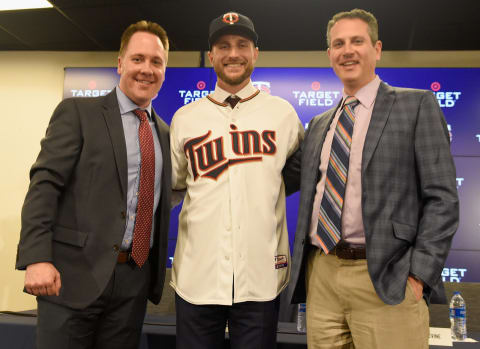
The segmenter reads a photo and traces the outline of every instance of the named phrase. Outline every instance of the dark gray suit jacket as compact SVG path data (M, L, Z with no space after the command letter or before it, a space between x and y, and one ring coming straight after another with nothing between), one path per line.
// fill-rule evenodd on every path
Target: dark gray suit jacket
M433 93L426 91L391 87L381 82L377 95L362 155L362 211L365 233L368 270L378 296L387 304L399 304L404 298L407 278L410 272L425 282L425 298L434 302L446 302L441 273L458 223L459 209L454 165L450 150L447 127L443 115ZM320 178L319 165L322 145L336 111L336 107L316 117L310 122L301 151L295 155L297 171L301 169L300 202L288 299L294 303L305 302L305 263L308 252L312 247L308 236L316 187Z
M41 150L30 172L31 181L22 210L22 225L17 255L16 269L25 269L27 265L38 262L52 262L61 274L62 285L59 297L44 297L49 301L75 308L84 308L94 301L104 290L113 272L125 230L127 181L127 157L124 133L116 94L114 89L108 96L93 98L73 98L62 101L54 112L41 145ZM164 281L170 210L171 184L171 168L168 127L153 111L157 132L162 149L163 163L160 202L157 209L153 248L149 258L152 266L151 285L149 299L156 304L160 301Z

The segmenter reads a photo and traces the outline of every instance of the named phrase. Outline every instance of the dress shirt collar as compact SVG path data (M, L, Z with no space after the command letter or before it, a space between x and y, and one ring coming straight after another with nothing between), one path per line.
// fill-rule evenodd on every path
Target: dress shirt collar
M371 109L374 102L376 98L377 93L381 80L377 74L374 79L370 82L361 88L354 96L359 100L360 104L367 109ZM342 106L347 96L344 90L342 91L343 97Z
M141 108L133 102L130 98L125 95L121 90L118 85L115 89L120 111L120 112L122 116L127 113L132 112L137 109L142 109L148 112L148 116L151 120L151 113L152 105L150 101L150 104L145 108Z

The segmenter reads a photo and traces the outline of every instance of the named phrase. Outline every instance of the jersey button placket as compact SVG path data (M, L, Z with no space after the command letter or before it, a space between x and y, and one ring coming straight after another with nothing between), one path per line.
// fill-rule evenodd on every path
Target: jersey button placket
M229 254L225 254L225 262L229 265L231 273L230 280L234 277L236 266L234 255L237 247L236 240L236 231L235 227L237 226L238 212L238 174L235 165L228 168L227 174L229 193L229 203L230 225L227 230L229 234L229 245ZM232 137L230 133L233 130L237 130L238 128L235 115L237 110L237 105L231 112L231 117L228 123L226 124L228 137L228 150L226 153L228 159L234 159L238 157L233 150Z

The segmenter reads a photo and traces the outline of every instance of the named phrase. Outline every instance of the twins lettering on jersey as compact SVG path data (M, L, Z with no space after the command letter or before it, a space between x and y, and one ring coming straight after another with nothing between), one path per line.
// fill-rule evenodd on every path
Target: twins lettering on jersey
M195 181L199 177L207 177L215 180L231 166L243 163L255 161L262 161L264 155L274 155L276 152L276 132L271 130L265 130L261 132L254 130L239 131L235 125L231 123L230 128L232 131L230 132L232 151L237 157L230 159L226 159L224 145L225 143L223 137L213 139L211 130L201 136L189 139L184 145L184 151L190 163L194 179Z

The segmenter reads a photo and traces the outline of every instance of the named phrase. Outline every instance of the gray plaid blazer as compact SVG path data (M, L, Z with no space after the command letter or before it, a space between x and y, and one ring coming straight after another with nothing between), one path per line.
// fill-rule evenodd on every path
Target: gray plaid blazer
M433 94L427 91L392 87L382 82L379 88L364 146L362 161L362 205L368 270L378 296L387 304L398 304L404 299L407 277L411 273L425 282L425 299L435 303L446 303L441 274L453 237L458 225L459 211L455 169L450 150L447 126L442 112ZM317 182L320 178L319 165L322 146L337 107L313 118L308 127L302 147L295 155L290 168L300 172L300 201L293 255L290 285L287 291L287 298L293 303L304 302L306 298L305 283L305 263L309 250L314 248L309 242L308 234ZM294 172L283 175L294 177Z

